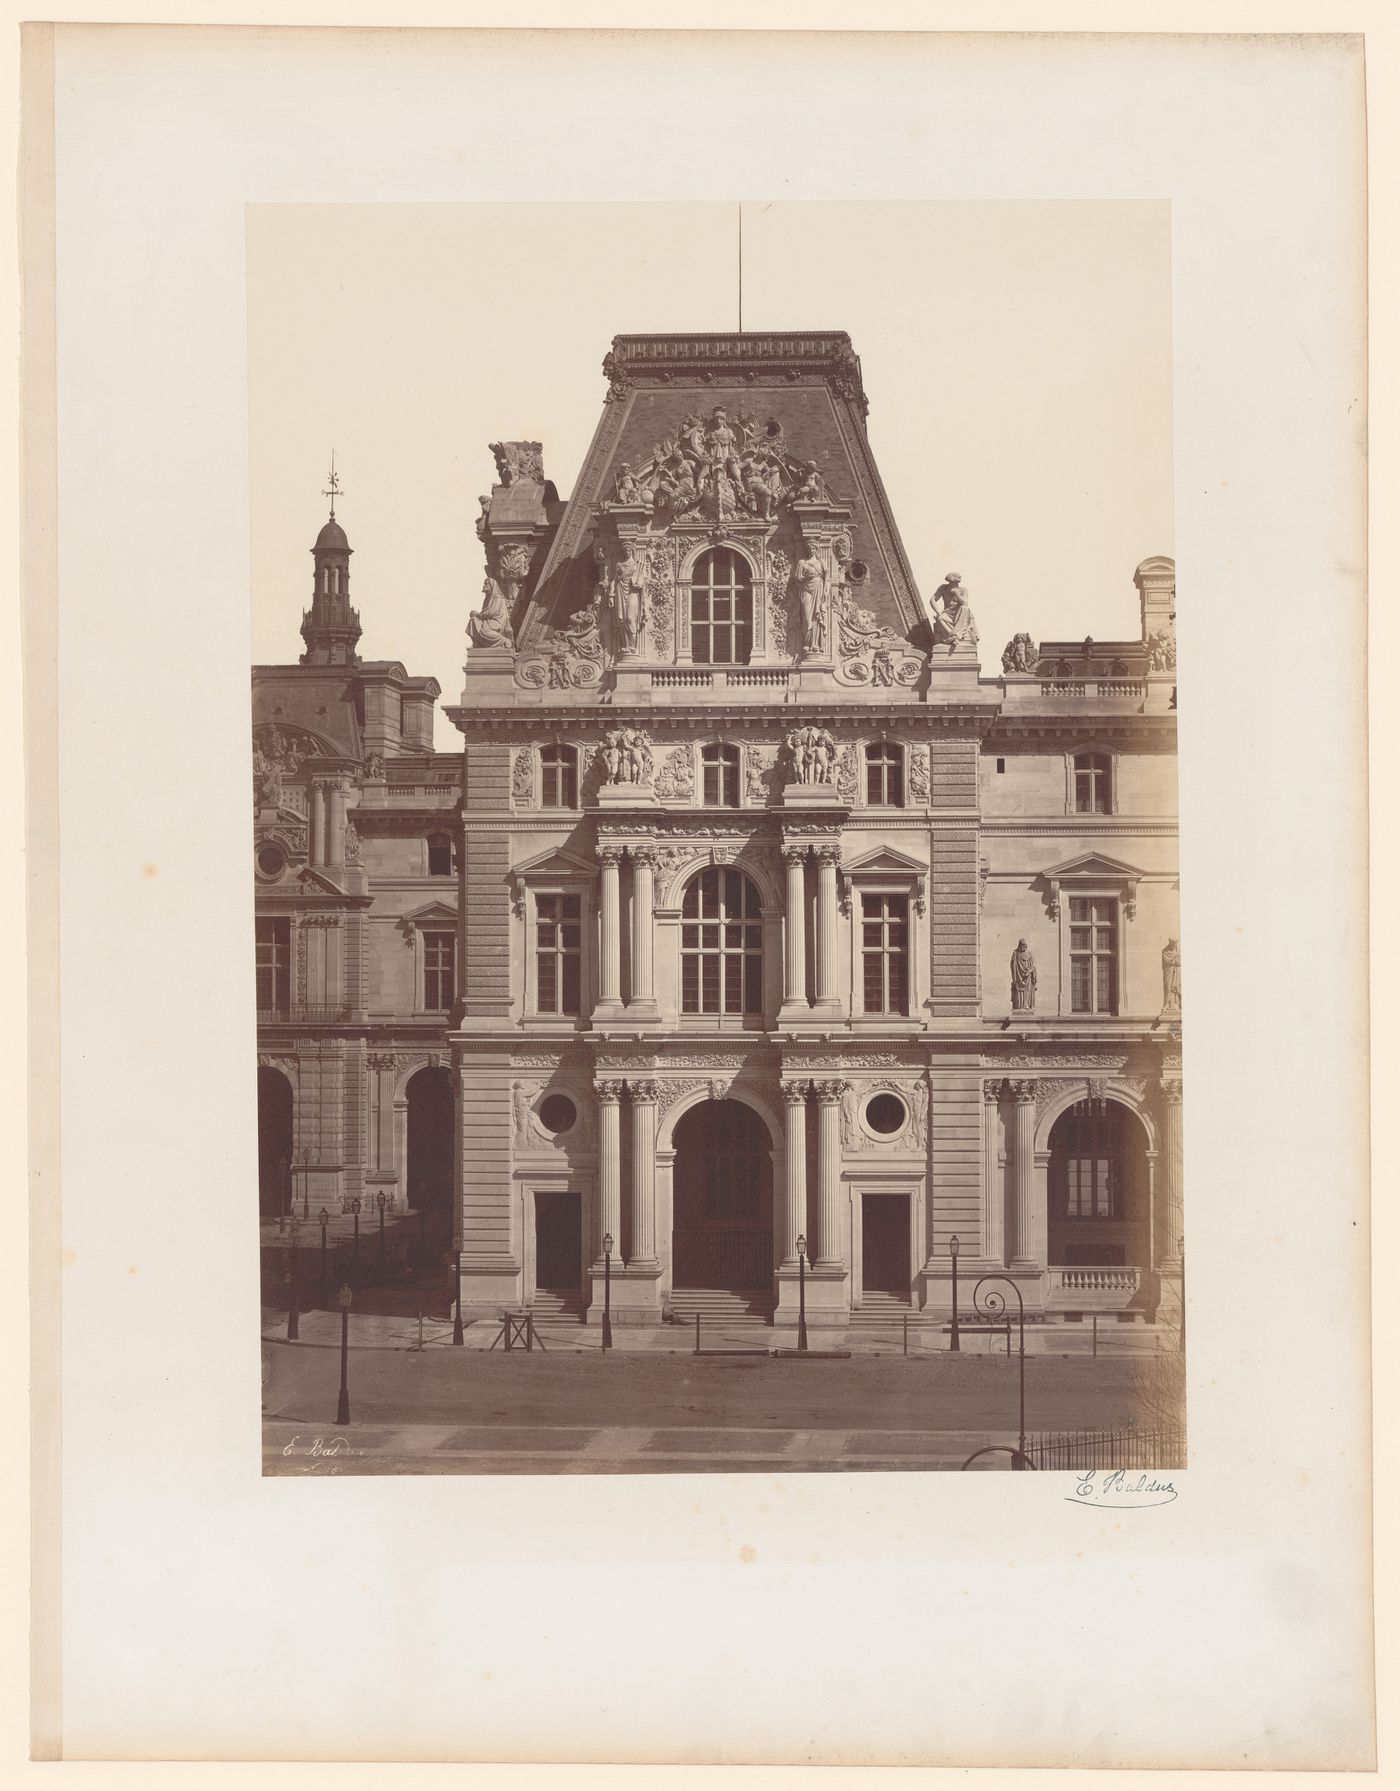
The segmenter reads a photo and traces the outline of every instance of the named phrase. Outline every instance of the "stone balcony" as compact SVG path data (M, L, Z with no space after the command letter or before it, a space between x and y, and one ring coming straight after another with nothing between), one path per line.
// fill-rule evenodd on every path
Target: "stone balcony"
M1047 1311L1115 1312L1140 1306L1143 1287L1143 1270L1137 1266L1086 1265L1082 1266L1052 1266L1046 1271L1045 1300Z
M1008 674L989 682L1001 689L1003 712L1010 715L1102 714L1171 713L1176 684L1176 671L1150 672L1144 677L1046 676L1039 674Z

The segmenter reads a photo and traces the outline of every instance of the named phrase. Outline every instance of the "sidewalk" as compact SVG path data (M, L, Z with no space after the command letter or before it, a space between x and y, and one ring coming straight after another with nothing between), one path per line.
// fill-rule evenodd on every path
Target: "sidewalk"
M452 1347L452 1319L425 1316L421 1326L416 1318L352 1312L349 1325L349 1344L352 1349L434 1350ZM701 1323L701 1351L754 1352L796 1351L796 1326L715 1321ZM836 1348L860 1356L904 1355L903 1327L897 1324L810 1331L809 1344L814 1356ZM696 1331L692 1323L651 1326L613 1326L613 1347L618 1353L694 1354ZM1099 1327L1098 1354L1101 1359L1148 1356L1176 1341L1164 1326ZM1092 1328L1087 1324L1063 1325L1043 1324L1026 1327L1026 1355L1092 1356ZM602 1350L602 1326L546 1319L536 1324L536 1346L551 1354L592 1353ZM340 1347L340 1313L313 1309L299 1314L299 1343L314 1347ZM948 1352L950 1339L946 1326L910 1323L908 1338L909 1356ZM500 1317L466 1321L462 1348L502 1351ZM962 1354L1006 1356L1005 1335L963 1333L960 1340ZM287 1312L263 1308L261 1333L267 1341L286 1341ZM1013 1330L1012 1355L1018 1343Z

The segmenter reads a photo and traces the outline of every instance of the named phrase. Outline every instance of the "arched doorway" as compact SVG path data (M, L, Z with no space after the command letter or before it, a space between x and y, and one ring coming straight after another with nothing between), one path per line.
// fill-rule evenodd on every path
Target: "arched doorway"
M1049 1136L1048 1211L1048 1265L1076 1267L1148 1267L1149 1215L1147 1140L1141 1121L1125 1106L1113 1100L1082 1099L1056 1119Z
M673 1247L672 1280L676 1290L714 1290L761 1298L771 1306L773 1294L773 1231L772 1170L768 1130L757 1113L741 1101L706 1101L683 1116L675 1128Z
M293 1099L291 1083L284 1073L272 1067L259 1067L257 1084L259 1165L259 1210L261 1218L274 1218L288 1209L291 1195L291 1169L293 1154Z
M450 1071L440 1067L423 1067L410 1078L407 1085L407 1192L409 1207L424 1213L424 1226L450 1237L453 1191L453 1145L454 1101Z

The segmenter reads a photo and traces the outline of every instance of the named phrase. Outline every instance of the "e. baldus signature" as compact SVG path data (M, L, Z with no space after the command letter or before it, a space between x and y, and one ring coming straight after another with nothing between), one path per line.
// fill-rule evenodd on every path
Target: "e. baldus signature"
M327 1439L321 1436L314 1436L308 1442L299 1434L290 1439L281 1451L284 1457L310 1458L300 1470L305 1473L322 1472L334 1475L341 1472L344 1458L365 1452L351 1446L347 1439L338 1436Z
M1177 1490L1172 1481L1152 1473L1121 1469L1102 1472L1098 1470L1085 1470L1078 1473L1074 1494L1069 1502L1102 1508L1125 1509L1144 1509L1171 1503L1178 1497Z

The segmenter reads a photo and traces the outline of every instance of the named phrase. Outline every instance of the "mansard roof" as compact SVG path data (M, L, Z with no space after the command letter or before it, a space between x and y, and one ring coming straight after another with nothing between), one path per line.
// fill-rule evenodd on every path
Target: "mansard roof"
M688 429L716 440L715 419L730 432L743 479L757 481L757 467L779 495L739 490L735 519L768 524L755 532L769 551L785 552L791 564L803 535L802 478L813 469L823 497L844 514L838 521L851 558L863 572L859 601L879 625L920 648L928 645L927 618L867 438L860 364L846 332L617 336L603 366L610 385L590 450L516 628L516 649L540 648L592 602L597 586L595 551L611 533L607 512L631 507L619 501L620 482L631 476L641 487L651 534L695 533L700 542L723 521L702 498L674 509L671 525L657 515L649 489L674 448L684 449Z

